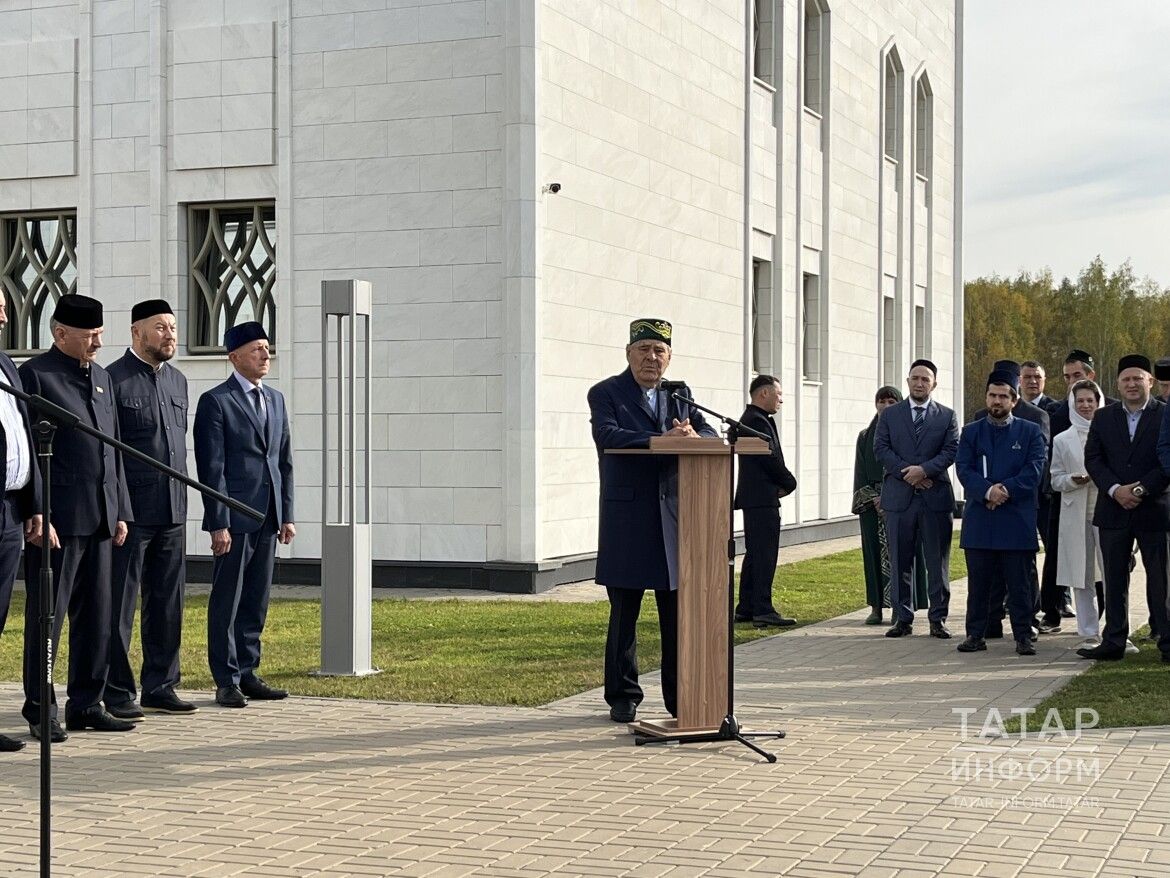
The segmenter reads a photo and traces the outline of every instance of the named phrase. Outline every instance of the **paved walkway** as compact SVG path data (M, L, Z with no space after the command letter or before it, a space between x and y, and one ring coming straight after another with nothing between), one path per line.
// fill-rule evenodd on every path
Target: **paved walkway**
M77 734L55 750L55 874L74 876L521 876L814 876L1049 875L1163 878L1170 870L1169 728L1085 732L1079 738L977 739L989 709L1026 708L1084 667L1071 652L1079 639L1073 633L1042 638L1036 658L1018 659L1004 640L975 656L960 657L953 645L921 635L892 641L860 623L865 611L748 644L738 651L738 716L748 726L787 729L772 766L735 744L635 747L624 728L608 722L597 690L537 709L400 704L300 698L230 712L213 707L209 693L190 693L203 709L190 718L151 717L132 735ZM37 861L37 747L0 758L0 876L34 875ZM16 685L0 684L0 728L9 732L20 703ZM646 714L661 703L650 674ZM966 739L956 710L973 710ZM955 584L955 610L964 605L964 583Z

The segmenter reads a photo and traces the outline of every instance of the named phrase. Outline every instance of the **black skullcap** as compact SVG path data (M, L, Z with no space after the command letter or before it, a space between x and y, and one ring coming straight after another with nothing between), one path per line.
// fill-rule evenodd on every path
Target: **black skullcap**
M1155 361L1153 371L1155 378L1160 381L1170 381L1170 357L1163 357Z
M1021 375L1021 366L1017 361L1006 359L996 361L993 365L993 370L998 371L1007 371L1011 372L1018 377Z
M1074 349L1069 352L1065 359L1065 363L1081 362L1090 370L1095 370L1093 357L1088 353L1079 349Z
M661 341L671 346L672 327L670 323L664 320L656 318L640 318L630 323L630 334L629 345L644 340Z
M937 377L937 368L934 363L929 360L924 358L916 359L911 365L910 368L911 371L918 366L923 366L927 368Z
M892 398L900 402L903 398L900 392L896 387L890 385L886 385L879 388L875 395L875 402L885 399Z
M261 339L268 341L268 337L261 323L250 321L233 326L225 332L224 341L225 348L229 353L250 342Z
M88 296L77 294L65 294L58 299L52 319L65 326L80 329L98 329L104 325L102 302Z
M1152 371L1151 363L1148 357L1140 354L1131 354L1121 357L1118 363L1118 374L1129 368L1138 368L1148 372Z
M168 314L173 315L174 313L170 305L166 300L160 299L152 299L135 304L132 309L131 316L131 322L136 322L162 314Z
M1019 384L1019 376L1011 371L1004 369L995 369L989 375L987 381L988 388L993 384L1010 386L1015 393L1018 394Z

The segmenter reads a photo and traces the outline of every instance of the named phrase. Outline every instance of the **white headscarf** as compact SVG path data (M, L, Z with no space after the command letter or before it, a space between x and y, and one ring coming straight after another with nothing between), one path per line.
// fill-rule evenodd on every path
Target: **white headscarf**
M1069 411L1071 426L1076 429L1081 436L1082 442L1084 441L1091 426L1091 421L1085 418L1076 411L1075 404L1075 397L1074 393L1071 389L1068 396ZM1095 390L1095 395L1097 403L1097 409L1102 408L1102 395L1099 386L1095 382L1087 381ZM1078 385L1083 382L1077 382Z

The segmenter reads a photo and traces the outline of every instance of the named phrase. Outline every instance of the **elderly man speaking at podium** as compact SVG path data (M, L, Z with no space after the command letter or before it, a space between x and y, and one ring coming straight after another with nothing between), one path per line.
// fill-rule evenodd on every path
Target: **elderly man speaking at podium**
M647 448L654 436L715 437L716 433L696 408L673 398L661 380L671 360L672 326L665 320L646 318L632 321L626 353L628 369L593 386L588 393L593 438L598 451L600 475L600 512L596 581L606 587L611 607L605 655L605 695L613 722L632 722L644 694L638 681L635 631L645 589L655 591L662 642L662 687L666 709L676 716L677 608L678 467L673 456L607 455L605 450Z

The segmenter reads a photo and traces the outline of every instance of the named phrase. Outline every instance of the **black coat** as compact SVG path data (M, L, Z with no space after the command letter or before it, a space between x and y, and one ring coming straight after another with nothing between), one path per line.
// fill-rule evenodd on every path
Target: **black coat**
M187 381L184 375L168 363L163 363L157 372L128 349L123 357L111 365L108 371L114 385L120 435L125 443L182 473L187 474L186 436L188 428L188 402ZM171 525L185 523L187 514L186 485L128 455L123 461L135 523L147 525Z
M1126 412L1123 404L1117 403L1100 409L1092 420L1085 449L1085 468L1099 490L1092 524L1104 528L1126 528L1136 531L1166 531L1170 525L1170 506L1165 491L1170 481L1160 465L1157 453L1157 442L1165 404L1152 398L1140 417L1132 442L1129 436ZM1148 494L1134 510L1127 510L1107 494L1112 485L1125 485L1140 481Z
M600 477L599 534L595 578L599 584L618 588L667 590L677 588L677 577L671 575L677 566L678 465L675 456L618 455L605 454L605 449L648 448L651 437L665 433L673 419L689 419L695 431L710 438L716 435L698 410L672 399L659 407L661 414L652 412L640 387L628 369L593 386L588 393L593 438L597 449Z
M35 442L31 432L27 408L23 402L14 398L21 419L28 444L30 464L30 477L28 483L20 490L16 497L19 516L25 520L38 511L35 507L36 499L35 484L38 461ZM0 368L3 372L4 380L11 386L19 390L23 388L16 366L6 353L0 352ZM7 435L0 429L0 461L7 460ZM0 491L4 488L0 484Z
M791 494L797 488L797 480L786 466L774 420L767 412L753 404L749 404L740 419L744 425L770 436L771 455L745 455L738 457L739 471L735 497L735 508L739 509L777 506L781 497Z
M112 447L76 429L62 428L55 433L51 466L52 524L60 536L112 536L117 521L133 521L120 455ZM109 436L120 438L115 411L113 385L108 372L95 362L82 369L77 359L66 355L54 346L44 353L30 359L20 367L19 374L26 392L44 397L78 416L82 422ZM36 478L38 508L40 501L40 478Z

